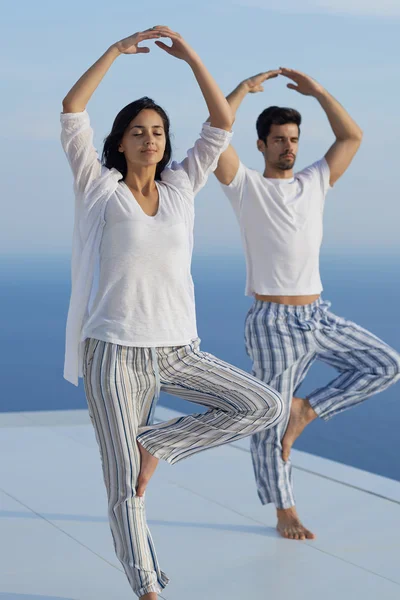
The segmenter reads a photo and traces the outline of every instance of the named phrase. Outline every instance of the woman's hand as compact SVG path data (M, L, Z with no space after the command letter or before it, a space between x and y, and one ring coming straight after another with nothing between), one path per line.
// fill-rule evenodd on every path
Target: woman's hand
M120 54L132 54L147 53L151 50L147 47L139 47L140 43L146 40L151 40L160 38L164 34L157 29L153 28L138 32L128 37L123 39L109 47L107 51L89 68L75 84L64 98L63 103L63 113L74 113L83 111L94 92L113 63Z
M155 44L169 54L188 63L192 62L193 60L198 59L198 55L196 53L182 37L179 33L172 31L168 26L156 26L151 30L159 33L159 37L164 37L168 38L172 41L172 45L170 46L160 41L156 41Z
M158 38L162 37L159 31L154 28L151 28L144 31L136 33L128 37L121 40L113 45L121 54L128 54L149 53L151 49L145 46L139 47L138 44L146 40L158 39Z
M157 46L169 54L186 62L191 68L201 90L209 111L210 117L210 123L214 127L226 130L231 129L233 119L229 105L224 95L203 63L197 54L182 37L179 33L172 31L168 26L156 26L151 30L159 34L159 37L169 38L173 44L170 46L160 41L154 42Z

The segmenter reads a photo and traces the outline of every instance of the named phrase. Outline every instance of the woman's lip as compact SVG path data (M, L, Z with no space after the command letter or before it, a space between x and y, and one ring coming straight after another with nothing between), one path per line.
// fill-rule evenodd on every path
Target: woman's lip
M141 152L151 154L158 152L155 150L145 150Z

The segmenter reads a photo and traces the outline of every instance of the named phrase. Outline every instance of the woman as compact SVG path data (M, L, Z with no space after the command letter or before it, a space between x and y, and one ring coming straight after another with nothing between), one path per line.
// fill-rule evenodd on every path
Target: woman
M109 505L109 515L116 553L123 566L133 590L141 599L154 600L169 581L158 565L144 510L144 491L160 457L172 464L197 452L242 438L277 423L283 413L280 396L260 381L200 350L196 327L193 285L190 270L193 241L194 197L216 165L221 152L228 146L232 121L230 109L223 95L198 56L180 36L165 26L158 26L124 39L113 45L76 83L63 101L62 142L73 172L76 197L72 271L72 292L67 327L65 377L77 385L79 375L83 374L89 410L100 449ZM210 123L203 126L201 136L182 163L169 164L171 153L168 118L163 109L146 97L130 104L117 115L111 132L105 141L102 165L92 145L92 134L86 109L87 103L110 66L119 55L143 53L150 49L137 46L141 41L154 39L161 49L189 64L202 91L210 113ZM160 389L207 406L207 412L183 417L155 426L151 424L152 414ZM170 38L172 46L161 43L160 37ZM98 285L93 284L98 267Z

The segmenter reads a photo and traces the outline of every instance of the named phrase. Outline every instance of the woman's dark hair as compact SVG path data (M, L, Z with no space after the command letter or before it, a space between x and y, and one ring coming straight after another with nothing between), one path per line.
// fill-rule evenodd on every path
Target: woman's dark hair
M161 173L171 160L172 150L170 138L170 123L169 118L165 111L151 99L147 97L142 97L126 106L119 112L114 121L110 134L105 138L102 156L102 162L109 169L114 168L118 170L125 179L127 172L127 164L124 154L118 150L120 143L125 132L132 120L143 110L148 109L153 110L161 116L163 122L166 140L166 145L164 155L162 159L157 165L155 179L160 180Z
M300 126L302 118L299 112L295 109L272 106L263 111L259 116L256 123L257 134L259 139L265 142L269 134L272 125L282 125L290 123L294 123L298 126L299 134L300 136Z

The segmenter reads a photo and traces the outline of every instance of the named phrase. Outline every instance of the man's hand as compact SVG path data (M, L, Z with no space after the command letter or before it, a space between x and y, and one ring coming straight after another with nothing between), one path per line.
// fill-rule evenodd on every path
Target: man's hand
M287 84L287 88L294 90L303 95L312 96L316 97L326 90L317 82L309 76L299 71L282 67L280 71L282 75L292 80L294 84L291 83Z
M294 82L286 86L304 95L315 97L325 112L331 126L336 139L334 143L325 155L330 171L330 185L333 186L335 182L339 179L349 166L360 145L362 138L362 132L360 128L336 99L324 88L317 82L307 75L293 69L281 68L281 74Z
M278 77L281 73L280 69L263 72L242 81L227 97L228 102L234 119L236 117L236 113L240 105L248 93L256 93L264 91L263 83L270 79ZM233 180L239 168L239 158L234 148L230 145L222 154L219 159L218 166L215 172L217 178L223 185L229 185Z
M260 73L245 80L241 82L241 85L245 87L248 93L255 93L264 91L263 83L268 80L272 78L276 78L281 72L280 68L275 70L271 70L266 72Z

